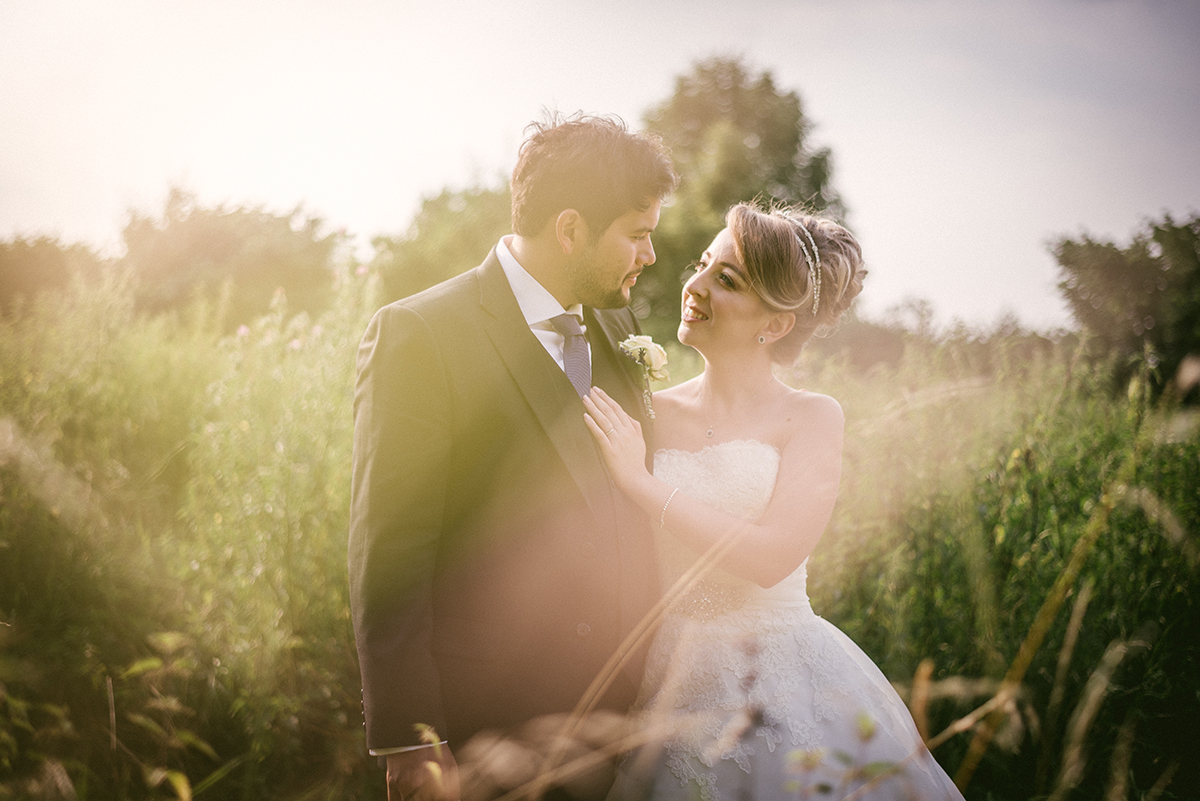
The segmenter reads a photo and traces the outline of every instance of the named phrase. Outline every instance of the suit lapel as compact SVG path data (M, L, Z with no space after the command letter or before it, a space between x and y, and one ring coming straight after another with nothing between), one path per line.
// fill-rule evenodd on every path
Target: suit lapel
M619 402L626 411L645 425L647 421L643 400L644 368L619 351L618 343L635 332L624 324L614 312L587 309L585 314L592 351L593 383L601 387Z
M594 443L583 421L583 407L570 382L529 329L501 267L493 252L479 269L481 305L490 316L485 328L499 355L584 497L592 512L605 528L615 526L613 502L609 480Z
M618 345L625 337L639 332L626 323L615 312L600 310L585 310L585 318L589 327L589 338L592 348L593 383L602 388L621 404L622 408L641 423L644 437L647 443L647 468L652 470L654 433L653 421L647 413L644 392L646 387L645 368L620 352ZM591 335L592 330L600 333Z

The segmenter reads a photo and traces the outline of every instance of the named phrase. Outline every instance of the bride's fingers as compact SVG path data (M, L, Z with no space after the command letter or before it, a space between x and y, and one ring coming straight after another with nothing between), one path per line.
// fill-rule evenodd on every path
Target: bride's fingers
M607 418L617 424L626 425L633 421L624 411L621 406L609 397L603 390L598 387L593 388L594 403L605 412Z
M603 435L609 445L616 447L621 447L632 440L641 442L642 438L640 424L625 414L619 405L601 398L585 396L583 399L586 407L585 418L589 423L589 428L596 426L592 431Z
M591 398L592 406L603 415L603 419L597 418L597 422L602 424L610 437L614 437L614 431L618 435L627 435L631 433L631 429L625 416L619 407L603 397Z
M618 429L607 421L600 422L589 413L585 412L585 424L598 444L610 447L614 447L614 432Z
M606 441L607 437L604 433L602 428L588 412L584 413L585 423L593 437L597 442Z
M593 386L591 394L597 404L602 404L606 407L611 407L617 405L607 393L601 388L597 386Z
M586 409L585 414L585 419L589 420L598 427L598 430L602 432L608 432L616 427L616 423L612 421L611 417L588 396L584 396L583 399Z
M604 411L600 406L595 396L596 389L592 389L592 393L582 396L582 400L588 412L595 418L602 417L606 417Z
M598 422L605 422L609 420L616 421L616 417L610 405L598 393L601 391L597 388L593 388L592 392L582 398L586 407L591 411Z

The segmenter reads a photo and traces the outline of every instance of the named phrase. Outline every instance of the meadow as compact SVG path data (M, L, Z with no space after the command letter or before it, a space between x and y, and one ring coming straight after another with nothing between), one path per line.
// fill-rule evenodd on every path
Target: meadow
M354 360L357 342L380 297L375 275L350 263L337 274L331 308L317 318L291 313L281 294L268 314L229 334L221 303L195 305L184 315L137 314L130 279L117 270L17 309L0 322L0 798L144 799L151 798L321 799L383 798L382 773L363 747L358 673L347 604L346 547ZM814 608L856 640L902 691L940 761L974 800L1190 798L1200 786L1194 743L1200 742L1200 627L1196 527L1200 517L1200 441L1192 411L1150 391L1149 365L1114 365L1078 334L1039 335L1000 325L993 330L902 331L903 355L864 367L833 338L811 347L786 380L840 399L848 421L841 501L808 570ZM698 370L694 355L672 348L675 380Z

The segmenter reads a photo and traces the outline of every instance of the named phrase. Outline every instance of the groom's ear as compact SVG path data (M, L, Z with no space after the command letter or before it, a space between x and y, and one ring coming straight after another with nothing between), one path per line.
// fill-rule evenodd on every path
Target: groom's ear
M586 244L588 236L588 230L586 222L580 213L573 209L564 209L555 220L555 235L563 254L568 256Z

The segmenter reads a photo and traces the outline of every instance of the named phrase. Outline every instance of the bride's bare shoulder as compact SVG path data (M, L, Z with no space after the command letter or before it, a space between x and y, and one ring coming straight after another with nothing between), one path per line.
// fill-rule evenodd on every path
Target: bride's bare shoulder
M785 400L796 409L809 410L815 413L828 413L842 410L839 402L831 396L816 392L800 389L790 389Z
M802 390L793 390L785 397L786 421L793 432L818 430L835 431L840 435L845 423L844 412L839 402L833 397L819 393Z

